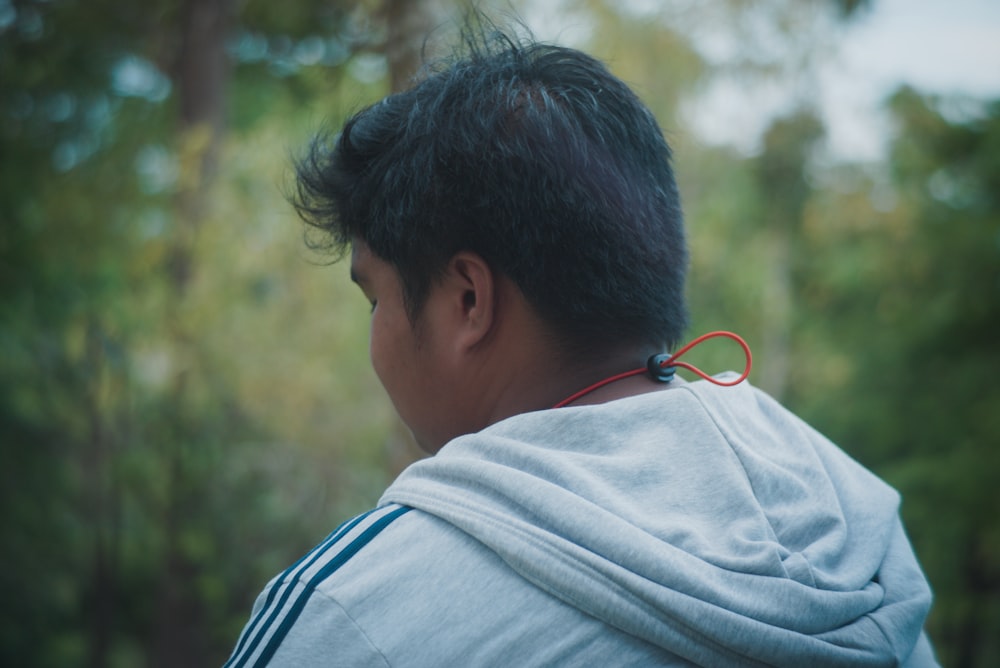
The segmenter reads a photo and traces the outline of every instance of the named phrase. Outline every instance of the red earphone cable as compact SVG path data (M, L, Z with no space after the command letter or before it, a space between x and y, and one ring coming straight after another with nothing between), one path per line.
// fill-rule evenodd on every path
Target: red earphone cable
M726 331L714 331L699 336L665 359L660 364L660 368L679 367L685 369L714 384L728 387L737 385L745 380L749 376L752 366L752 355L749 346L743 338L734 333ZM735 380L720 380L709 375L689 363L678 361L679 357L706 340L716 337L727 337L737 342L743 350L746 359L746 363L743 373ZM601 387L619 380L644 373L648 371L647 367L641 367L606 378L573 394L556 404L553 408L561 408L594 391Z
M675 353L660 366L664 367L675 366L683 368L692 372L706 380L720 386L736 386L749 376L752 366L752 354L748 344L743 338L734 333L726 331L714 331L702 335L691 341ZM746 363L743 373L735 380L722 381L707 374L696 367L688 363L676 361L679 357L697 345L708 339L716 337L727 337L737 342L741 347L745 355Z

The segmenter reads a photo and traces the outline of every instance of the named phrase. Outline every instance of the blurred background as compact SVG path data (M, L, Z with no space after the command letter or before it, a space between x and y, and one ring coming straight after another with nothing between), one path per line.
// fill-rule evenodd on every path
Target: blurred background
M416 456L367 362L368 304L346 278L346 267L304 250L301 226L284 199L291 159L313 132L407 84L422 59L453 39L459 0L0 0L0 600L0 666L211 666L224 662L263 584L349 516L372 506L392 477ZM603 59L653 108L675 150L692 247L690 335L723 327L745 335L757 356L753 379L901 491L903 519L937 595L928 627L945 666L1000 666L1000 170L1000 5L990 1L814 0L553 0L497 5L500 13L516 10L541 38L588 50ZM692 353L692 360L712 372L742 365L739 349L713 342Z

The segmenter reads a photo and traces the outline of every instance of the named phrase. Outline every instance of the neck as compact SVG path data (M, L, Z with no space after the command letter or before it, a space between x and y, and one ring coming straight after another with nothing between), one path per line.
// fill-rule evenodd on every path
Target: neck
M529 346L522 343L500 357L490 373L484 370L484 377L489 374L490 386L494 390L485 405L490 406L489 424L520 413L552 408L572 395L605 379L644 366L649 356L655 352L645 347L623 347L619 349L598 351L585 356L574 356L572 360L545 345ZM617 380L594 390L568 404L577 406L603 403L630 396L666 389L669 385L655 381L647 372Z
M610 363L581 376L573 389L566 393L553 407L576 406L598 404L641 394L668 389L671 385L655 378L647 368L646 362L651 355L642 348L642 352L625 351L619 356L609 356ZM676 385L676 378L670 381Z
M664 351L641 345L624 345L571 355L515 287L506 280L497 283L497 308L492 332L465 357L465 362L456 377L461 386L456 397L469 420L468 429L477 430L512 416L527 412L549 409L579 391L611 376L644 366L650 355ZM606 385L574 401L573 405L593 404L667 388L644 373Z

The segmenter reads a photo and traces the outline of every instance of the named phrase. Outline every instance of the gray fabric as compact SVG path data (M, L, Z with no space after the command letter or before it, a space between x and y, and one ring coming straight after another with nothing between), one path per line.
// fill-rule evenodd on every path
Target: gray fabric
M728 389L701 382L599 405L523 414L447 444L437 455L407 468L381 500L413 507L318 588L300 623L317 629L301 638L289 634L273 665L306 665L306 653L323 646L324 665L783 665L792 666L937 665L921 628L932 598L898 518L898 494L812 429L747 383ZM372 652L377 659L361 661L359 652Z

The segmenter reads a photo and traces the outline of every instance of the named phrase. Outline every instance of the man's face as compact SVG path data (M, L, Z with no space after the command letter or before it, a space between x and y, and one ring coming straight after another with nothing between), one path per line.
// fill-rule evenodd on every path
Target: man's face
M447 369L442 352L442 329L435 303L435 291L433 287L416 323L411 323L404 304L402 288L398 274L394 267L372 253L362 241L353 243L351 275L372 305L370 333L370 357L374 369L404 423L411 429L419 445L427 452L434 453L454 435L456 419L455 406L448 395L453 386L444 376Z

